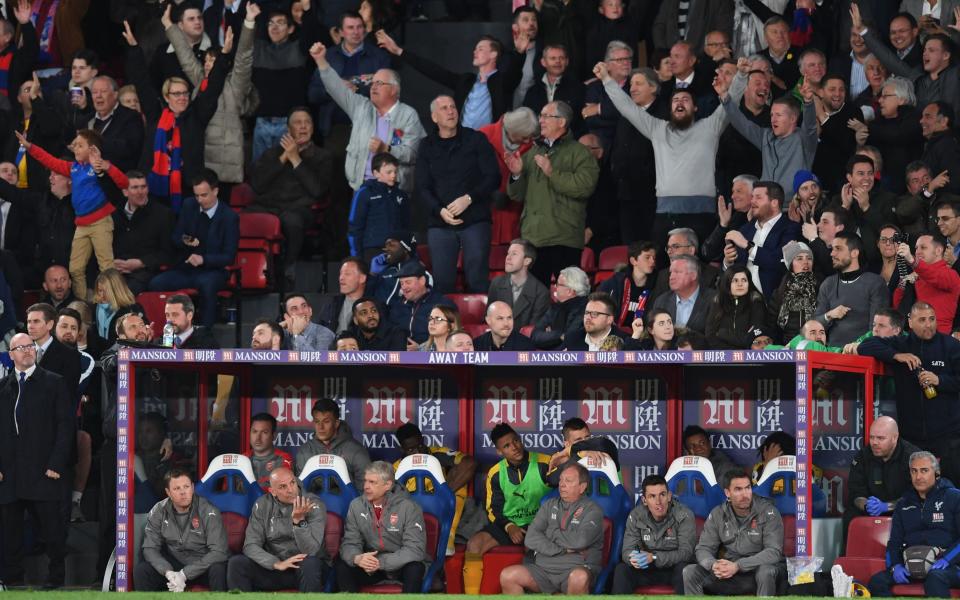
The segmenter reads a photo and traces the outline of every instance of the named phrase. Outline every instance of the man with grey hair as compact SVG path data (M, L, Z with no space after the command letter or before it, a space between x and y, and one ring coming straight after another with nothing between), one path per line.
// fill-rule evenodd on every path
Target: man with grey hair
M352 126L349 141L346 148L345 174L350 187L355 191L368 179L373 178L371 166L373 156L380 152L388 152L400 161L398 180L401 188L410 193L413 187L413 169L416 162L417 148L425 133L415 109L399 101L400 91L400 78L394 70L382 69L375 73L368 98L350 90L347 85L330 66L326 59L326 47L318 42L311 47L310 54L317 65L321 79L327 92L351 120Z
M395 482L393 467L385 461L374 461L364 469L363 495L350 502L344 526L344 533L336 566L337 584L341 592L357 593L362 586L372 585L387 579L402 581L404 593L420 593L427 559L425 524L421 507L409 497L406 490Z
M467 292L484 293L489 285L488 271L491 236L491 196L500 186L501 176L493 149L483 134L459 124L459 113L453 98L448 95L439 95L430 103L431 117L438 128L421 142L415 180L416 197L428 210L428 243L431 255L435 290L445 294L455 292L458 254L462 253Z
M700 250L700 254L704 260L712 262L721 260L725 243L725 236L728 231L736 230L747 223L751 204L753 187L758 182L758 178L751 174L741 174L733 178L729 204L723 196L718 197L717 208L719 219L718 225L702 244Z
M926 451L918 451L910 455L909 466L911 485L897 502L893 511L891 531L886 552L886 569L873 575L868 586L872 596L892 596L891 588L897 584L922 583L926 597L950 598L952 588L960 588L960 572L958 568L960 549L960 491L941 476L940 466L935 455ZM931 547L937 560L932 565L907 563L905 551L918 546Z
M549 44L544 47L540 63L545 70L541 78L533 83L526 93L522 104L537 113L548 103L557 100L565 101L570 105L576 115L580 114L585 101L585 86L575 75L567 73L569 66L569 58L567 50L562 44ZM578 123L574 123L575 130Z
M715 290L700 284L701 264L694 255L677 255L671 262L668 279L670 291L659 296L654 303L653 310L662 309L668 311L676 327L682 327L702 333L705 331L707 314L716 294Z
M637 106L612 78L605 63L597 63L593 72L602 82L607 94L617 110L651 141L655 154L657 207L653 225L652 240L658 246L666 241L668 231L678 227L689 227L696 231L699 237L705 237L714 227L716 220L715 210L716 196L715 165L719 139L727 121L726 113L718 109L705 118L695 121L697 110L694 97L688 89L676 89L671 96L670 121L655 118Z
M93 79L90 85L91 102L87 104L85 94L82 103L76 106L65 115L72 130L91 129L100 133L102 138L101 151L103 158L110 161L123 171L127 171L136 167L143 146L144 130L144 123L140 114L119 104L118 83L111 76L101 75Z
M600 167L590 151L569 134L573 113L571 107L563 101L556 101L545 105L540 114L540 128L543 141L521 157L518 151L503 156L511 176L507 191L511 199L524 204L521 220L521 235L537 248L539 258L530 271L545 285L549 285L553 275L561 269L570 265L579 264L584 242L587 202L593 192L599 177Z
M584 120L585 129L599 137L604 148L610 147L616 127L620 115L608 95L604 93L603 82L599 80L588 83L585 93L585 104L580 113ZM611 78L625 94L629 91L629 78L633 62L634 52L632 47L619 40L612 40L607 46L603 64L605 65Z
M546 313L537 322L531 337L537 349L559 349L569 335L575 335L582 325L583 317L590 291L590 280L588 275L578 267L571 266L561 270L558 276L554 293L554 303L550 305Z
M671 263L679 256L688 256L697 258L699 249L699 238L693 229L685 227L672 229L668 232L666 244L662 250ZM699 263L700 271L700 279L706 287L714 288L722 273L718 268L708 263ZM660 268L654 287L653 297L657 298L670 290L669 280L670 276L669 269ZM749 196L746 201L749 203Z

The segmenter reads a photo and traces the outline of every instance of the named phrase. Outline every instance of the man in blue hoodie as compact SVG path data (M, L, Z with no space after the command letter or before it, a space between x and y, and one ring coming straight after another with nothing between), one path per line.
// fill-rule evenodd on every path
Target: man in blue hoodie
M952 588L960 588L960 491L941 478L940 467L936 457L928 451L912 453L909 464L912 488L907 490L897 503L893 513L891 533L886 552L887 569L873 575L868 585L872 596L890 596L893 585L923 582L925 596L950 598ZM915 546L930 546L937 549L937 559L923 578L913 565L905 564L904 551Z

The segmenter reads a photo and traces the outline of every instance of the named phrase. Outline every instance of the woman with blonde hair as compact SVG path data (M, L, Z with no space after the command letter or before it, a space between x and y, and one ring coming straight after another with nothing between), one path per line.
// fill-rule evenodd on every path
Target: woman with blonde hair
M101 272L96 279L94 300L96 304L94 314L92 331L101 338L111 343L116 340L115 322L118 317L133 312L144 314L144 309L137 303L134 295L126 283L121 273L116 269L110 268Z
M450 334L455 331L461 329L461 325L460 316L456 308L440 305L436 305L432 309L428 318L428 339L418 347L420 351L445 351L445 344Z

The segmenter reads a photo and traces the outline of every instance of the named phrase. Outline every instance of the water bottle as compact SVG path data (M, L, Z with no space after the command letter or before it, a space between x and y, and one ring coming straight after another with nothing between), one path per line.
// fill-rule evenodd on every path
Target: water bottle
M163 329L162 344L165 347L171 348L174 347L175 331L175 327L171 322L167 322Z

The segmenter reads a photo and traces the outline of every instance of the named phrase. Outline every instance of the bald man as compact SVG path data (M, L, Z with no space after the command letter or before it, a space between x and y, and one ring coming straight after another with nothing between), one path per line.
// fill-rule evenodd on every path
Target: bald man
M315 495L304 492L293 471L286 467L280 467L271 471L269 494L260 497L254 505L245 534L243 553L232 557L228 563L227 576L228 589L246 591L271 591L297 587L301 593L322 592L322 576L327 555L324 540L326 509L324 503Z
M768 345L765 349L777 349L786 348L798 350L814 350L823 352L840 353L843 351L843 347L834 347L826 345L826 331L824 325L817 320L811 319L804 323L799 333L784 346Z
M845 538L848 524L854 517L866 515L875 516L889 514L896 502L910 486L909 456L920 449L900 437L897 422L889 416L882 416L875 420L870 429L870 445L861 449L856 456L850 469L848 481L848 494L843 517L843 529Z
M533 350L534 347L529 337L521 334L515 329L512 308L507 303L500 301L495 301L488 306L485 319L489 331L479 336L473 340L474 350L479 351L518 351Z

